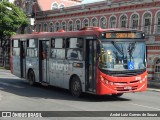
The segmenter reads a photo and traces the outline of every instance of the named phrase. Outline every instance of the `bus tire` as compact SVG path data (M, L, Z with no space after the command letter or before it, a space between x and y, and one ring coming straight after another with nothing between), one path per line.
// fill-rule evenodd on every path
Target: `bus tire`
M35 75L33 70L29 70L28 77L29 86L30 85L32 86L35 85Z
M76 97L81 97L82 93L82 88L80 80L77 76L75 76L71 79L70 88L71 94Z
M116 94L112 94L113 97L119 97L123 95L123 93L120 93Z

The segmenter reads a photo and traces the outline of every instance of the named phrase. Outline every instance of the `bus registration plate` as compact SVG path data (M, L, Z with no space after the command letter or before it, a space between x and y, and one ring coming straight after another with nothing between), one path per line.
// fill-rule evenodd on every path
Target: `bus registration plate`
M133 88L131 86L128 86L124 87L124 90L131 90Z

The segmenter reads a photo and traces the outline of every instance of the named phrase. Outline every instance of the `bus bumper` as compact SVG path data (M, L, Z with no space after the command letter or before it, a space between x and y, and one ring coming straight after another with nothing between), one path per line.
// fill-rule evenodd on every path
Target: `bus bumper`
M112 82L108 83L107 81L107 83L103 81L99 81L99 83L97 85L97 94L100 95L113 94L124 93L139 92L146 91L147 89L147 77L143 78L143 80L140 80L134 83L134 81L132 84L132 81L126 82L127 83L123 82L125 83Z

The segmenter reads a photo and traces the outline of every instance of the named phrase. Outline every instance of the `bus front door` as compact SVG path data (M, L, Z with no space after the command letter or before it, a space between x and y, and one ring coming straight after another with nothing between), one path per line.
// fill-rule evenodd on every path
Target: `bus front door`
M87 82L86 86L86 90L90 92L96 92L96 75L95 77L96 73L95 75L96 71L96 41L94 40L86 40L86 81L87 79L86 84Z
M41 41L40 39L39 48L39 55L40 59L39 57L40 61L39 69L40 71L39 72L40 78L40 82L45 85L45 84L48 85L49 81L49 42L50 41L46 40Z
M26 50L25 52L26 48L26 41L20 41L20 67L21 73L21 77L24 78L26 77Z

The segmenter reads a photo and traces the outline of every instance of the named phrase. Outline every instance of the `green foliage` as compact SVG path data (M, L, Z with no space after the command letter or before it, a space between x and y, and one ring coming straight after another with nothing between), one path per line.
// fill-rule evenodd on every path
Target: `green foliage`
M29 22L26 16L20 8L16 7L13 3L5 2L4 2L5 0L2 2L0 2L0 39L3 40L7 39L8 38L16 33L17 29L22 28L23 28L26 26L30 23ZM23 29L22 29L22 33L23 31ZM8 8L9 6L9 10Z

